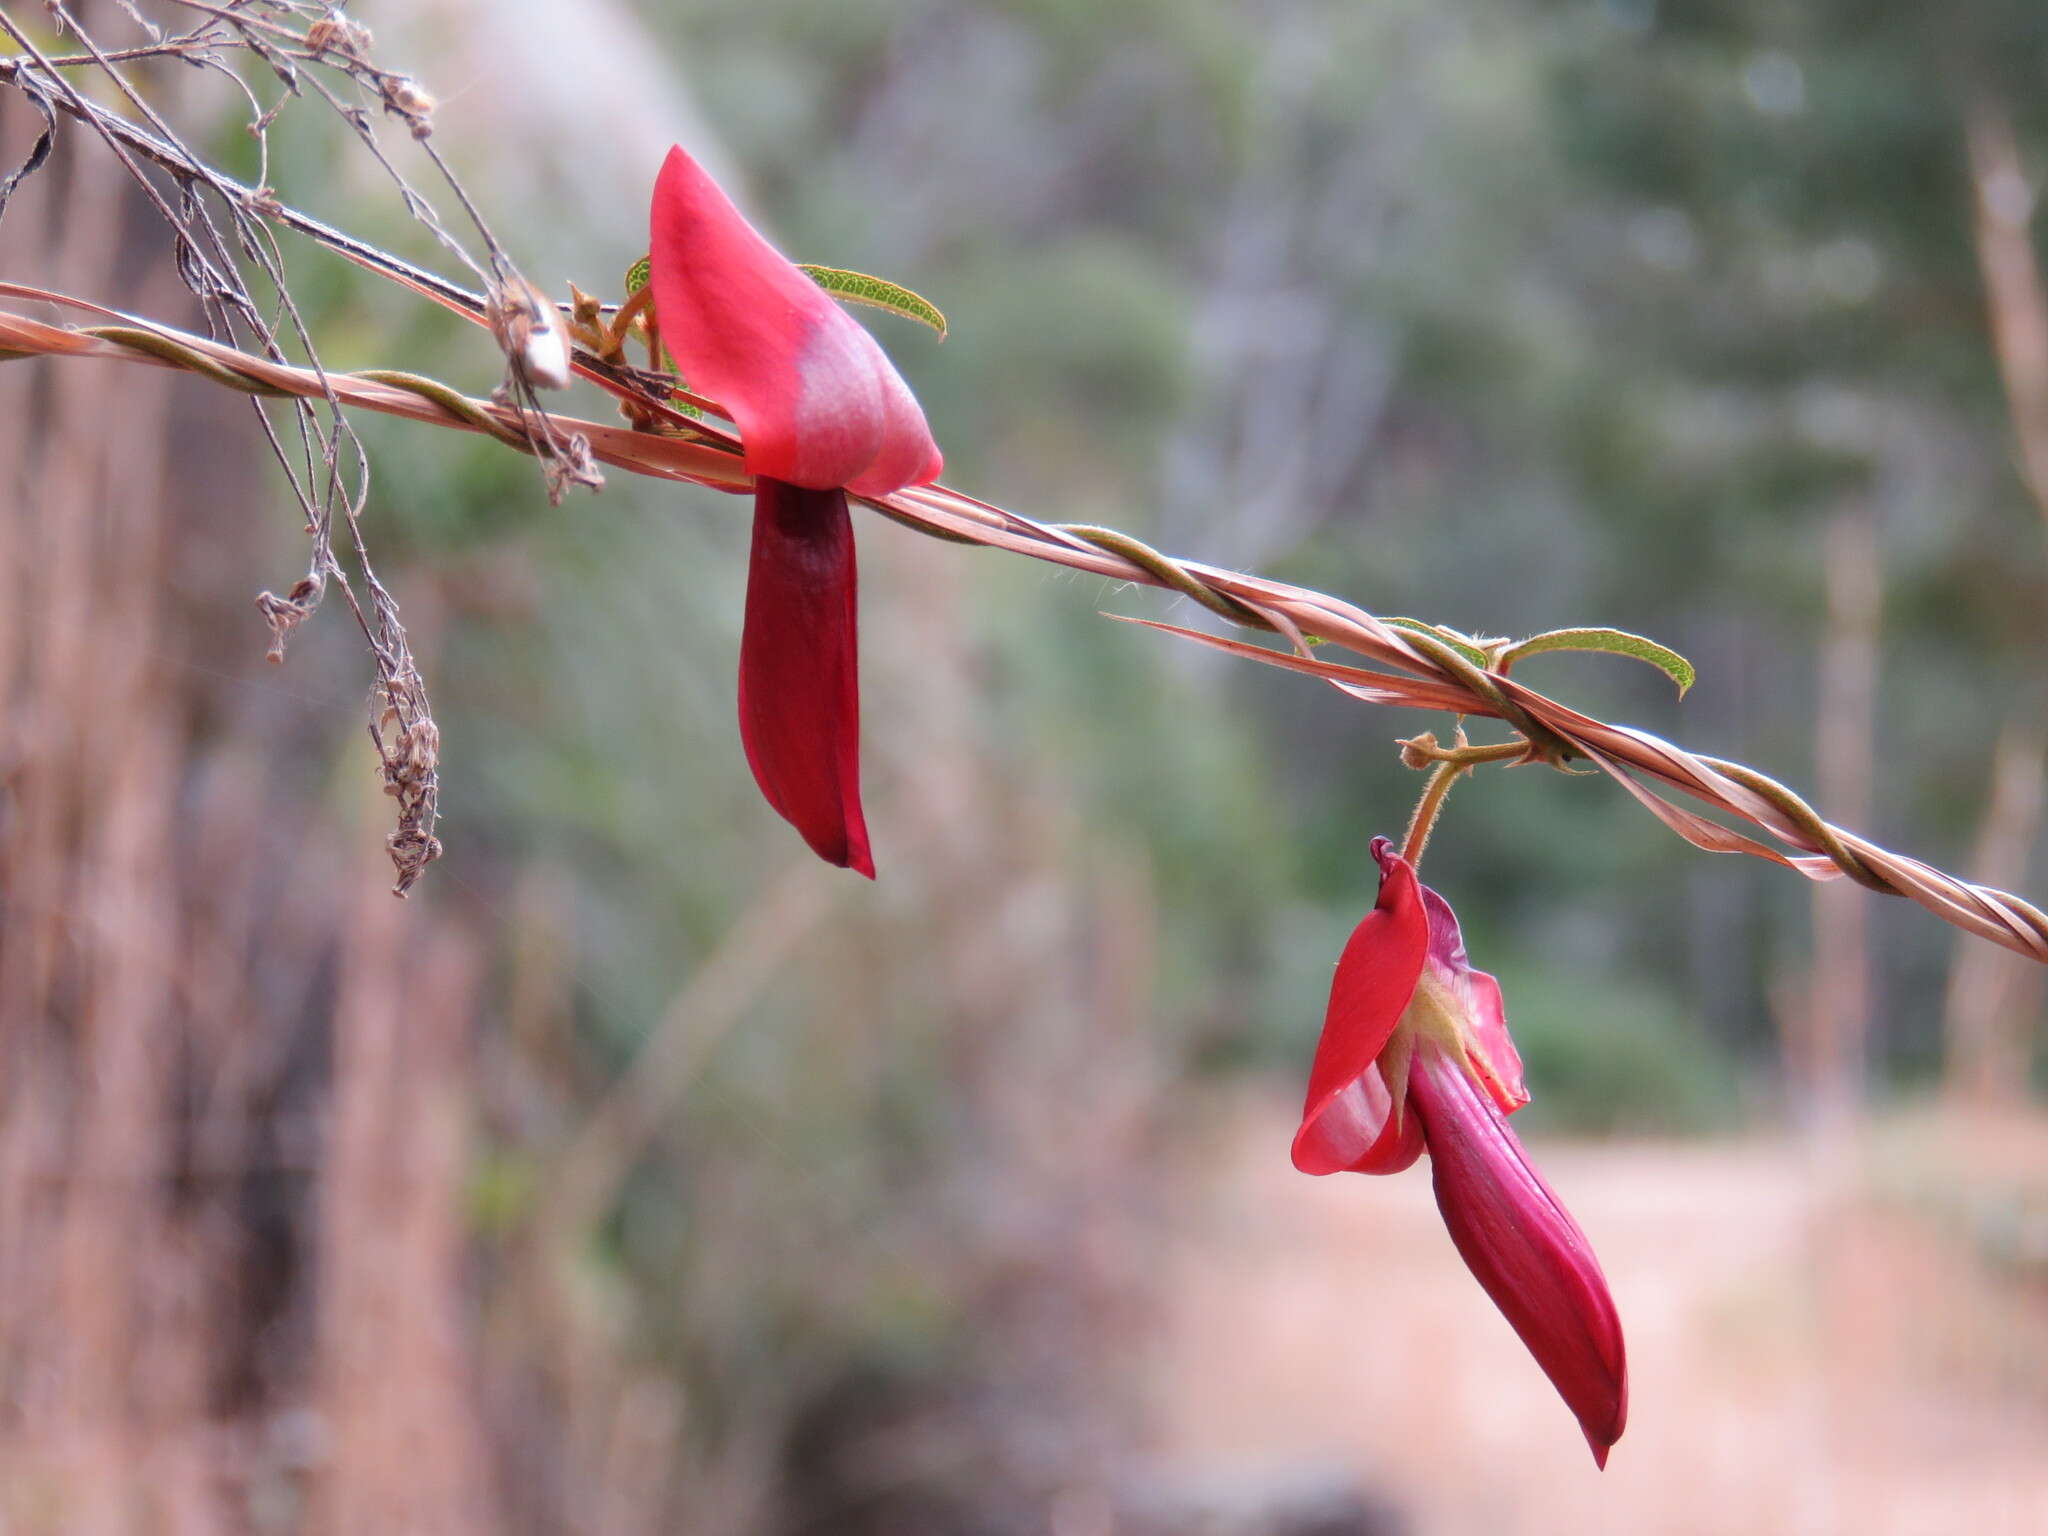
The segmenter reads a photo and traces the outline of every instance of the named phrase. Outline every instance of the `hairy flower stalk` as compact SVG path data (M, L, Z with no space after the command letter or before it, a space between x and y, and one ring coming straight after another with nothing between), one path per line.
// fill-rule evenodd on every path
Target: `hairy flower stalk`
M746 471L755 478L756 506L740 664L739 713L743 746L763 795L824 860L874 877L860 794L856 560L846 492L876 497L937 479L943 462L915 398L874 340L812 281L768 244L684 150L672 148L656 182L651 211L650 277L660 337L693 389L713 397L740 429Z
M1383 874L1378 902L1354 932L1339 961L1292 1160L1307 1173L1398 1173L1428 1150L1437 1202L1458 1252L1575 1414L1600 1466L1626 1426L1627 1394L1624 1341L1608 1288L1585 1236L1529 1161L1506 1118L1529 1100L1495 978L1471 968L1454 913L1437 893L1419 884L1412 865L1382 837L1371 846Z

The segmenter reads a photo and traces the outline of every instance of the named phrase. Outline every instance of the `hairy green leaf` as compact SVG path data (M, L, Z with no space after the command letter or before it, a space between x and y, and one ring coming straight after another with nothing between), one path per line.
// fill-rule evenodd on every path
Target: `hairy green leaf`
M798 264L799 268L828 292L843 300L881 309L928 325L944 340L948 328L945 316L932 304L911 290L864 273L809 264Z
M907 288L864 273L810 264L798 264L800 269L825 290L841 300L882 309L930 326L943 340L949 328L945 317L935 305ZM628 298L651 282L651 260L645 254L628 269L625 278L625 293Z
M1506 651L1500 659L1505 667L1527 656L1546 652L1575 651L1603 652L1628 656L1658 668L1671 678L1682 697L1696 681L1696 671L1693 665L1679 653L1639 635L1609 628L1572 628L1546 632L1520 642Z

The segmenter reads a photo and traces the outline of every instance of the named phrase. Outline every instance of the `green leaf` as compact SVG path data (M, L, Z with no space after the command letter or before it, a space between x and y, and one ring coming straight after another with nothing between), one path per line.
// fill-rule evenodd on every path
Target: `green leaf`
M799 268L828 292L843 300L881 309L928 325L944 340L948 328L945 316L932 304L911 290L870 275L853 271L799 263Z
M1454 631L1421 621L1402 617L1382 617L1381 622L1390 626L1428 635L1451 647L1477 666L1484 668L1493 665L1485 652Z
M1569 651L1604 652L1632 657L1656 667L1672 679L1682 698L1696 680L1696 671L1693 665L1679 653L1639 635L1609 628L1573 628L1550 631L1520 642L1502 654L1501 663L1504 668L1527 656L1546 652Z
M797 264L818 285L842 300L878 308L930 326L943 340L948 330L946 318L936 306L907 288L864 273L809 264ZM644 255L629 268L625 277L625 294L629 298L651 282L651 258Z

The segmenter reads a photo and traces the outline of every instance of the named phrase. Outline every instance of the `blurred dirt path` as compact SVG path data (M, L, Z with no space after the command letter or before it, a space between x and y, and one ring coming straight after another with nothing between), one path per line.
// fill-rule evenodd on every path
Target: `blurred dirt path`
M1293 1105L1273 1098L1233 1114L1189 1191L1159 1273L1162 1331L1146 1384L1156 1452L1167 1475L1281 1484L1340 1471L1403 1508L1415 1533L1879 1533L1990 1536L2048 1533L2048 1297L1997 1282L1923 1219L1840 1198L1797 1143L1534 1145L1536 1159L1600 1252L1628 1333L1633 1418L1604 1475L1596 1472L1571 1417L1457 1258L1434 1207L1426 1165L1394 1178L1303 1178L1286 1160Z

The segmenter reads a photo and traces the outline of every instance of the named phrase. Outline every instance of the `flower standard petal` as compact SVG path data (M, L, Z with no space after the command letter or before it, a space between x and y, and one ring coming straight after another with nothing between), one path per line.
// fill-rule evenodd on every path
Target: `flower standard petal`
M748 472L810 488L853 487L861 494L881 494L937 477L943 464L915 398L869 334L753 228L696 162L678 146L668 156L654 186L650 231L650 277L662 339L693 388L720 401L740 429Z
M878 377L883 406L883 429L880 448L867 469L847 482L848 488L858 495L886 495L907 485L922 485L936 480L943 470L943 457L932 439L920 406L905 382L870 339L879 366Z
M1623 1432L1627 1413L1626 1359L1622 1332L1604 1277L1583 1233L1533 1167L1490 1093L1433 1041L1418 1045L1408 1093L1427 1140L1437 1201L1458 1252L1574 1413L1600 1467Z
M743 747L763 795L825 861L875 877L859 793L856 557L845 494L837 489L811 490L764 478L758 485L739 679L739 713Z
M1429 945L1430 929L1413 868L1391 852L1386 839L1376 839L1371 847L1383 870L1377 904L1355 928L1339 960L1292 1155L1295 1166L1305 1173L1393 1172L1413 1162L1421 1149L1413 1116L1394 1114L1392 1100L1376 1066L1414 992Z

